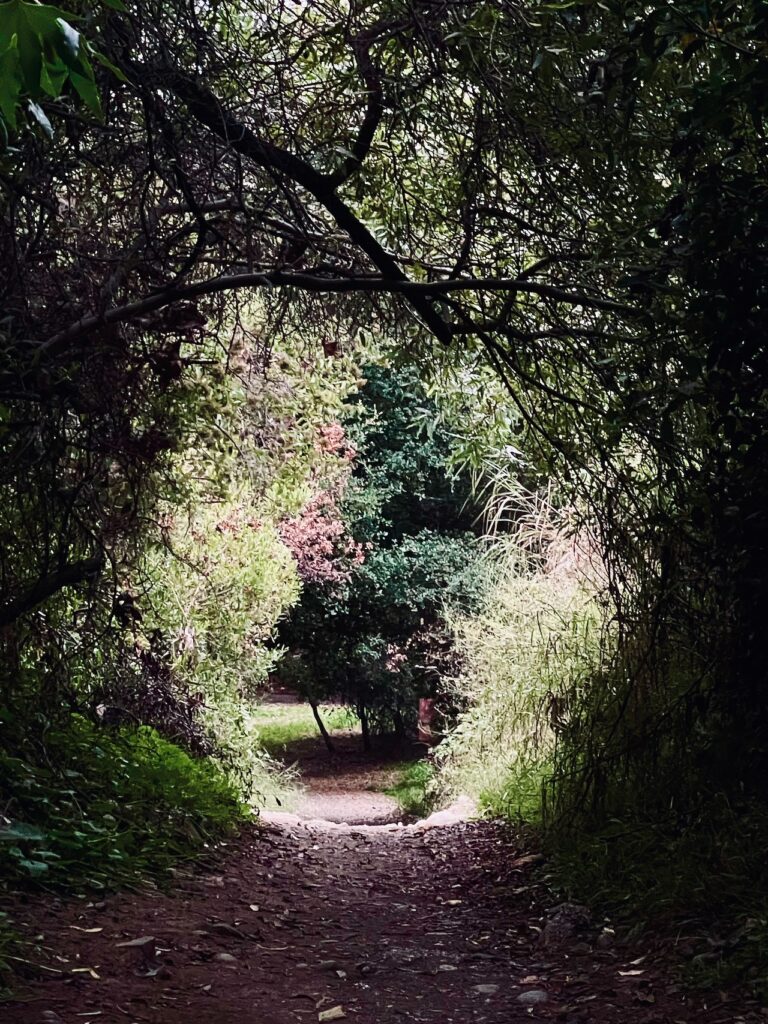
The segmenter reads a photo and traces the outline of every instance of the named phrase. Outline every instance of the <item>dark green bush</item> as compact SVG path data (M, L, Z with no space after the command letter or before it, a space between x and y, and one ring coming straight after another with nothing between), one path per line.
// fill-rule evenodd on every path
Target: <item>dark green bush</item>
M235 792L219 768L210 759L196 759L148 727L110 729L73 714L47 726L37 722L37 734L20 743L13 735L14 717L9 709L0 710L0 728L7 733L0 756L0 795L4 816L0 825L0 878L12 884L40 881L48 885L104 887L135 875L162 872L179 859L191 855L207 842L230 831L246 814Z

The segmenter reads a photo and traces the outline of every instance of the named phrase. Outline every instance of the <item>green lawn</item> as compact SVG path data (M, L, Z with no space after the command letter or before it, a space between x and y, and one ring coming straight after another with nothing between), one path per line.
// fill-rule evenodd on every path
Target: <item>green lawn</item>
M384 792L398 800L405 813L425 818L433 809L434 797L429 791L429 785L434 776L434 767L432 763L425 760L403 762L399 765L395 766L399 773L398 781Z
M292 704L265 703L258 708L255 716L261 745L273 756L278 757L285 752L287 746L300 740L320 736L310 705L303 703ZM355 729L359 724L355 715L348 709L340 706L324 705L319 710L329 732Z

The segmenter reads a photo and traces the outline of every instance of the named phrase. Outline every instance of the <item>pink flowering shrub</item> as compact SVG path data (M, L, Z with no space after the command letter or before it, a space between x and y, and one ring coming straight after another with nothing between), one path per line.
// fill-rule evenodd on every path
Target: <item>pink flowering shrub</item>
M299 576L306 583L340 583L348 580L351 569L364 561L364 548L346 533L346 526L341 518L334 495L326 491L322 491L311 499L297 516L283 521L279 527L280 538L296 559Z
M348 440L341 424L334 422L317 428L314 449L326 458L326 473L316 480L317 492L307 503L297 516L283 520L278 528L281 539L294 556L302 582L313 584L339 584L347 581L353 567L364 562L364 548L349 535L338 505L339 499L347 484L352 463L358 453Z
M357 456L357 451L347 438L343 426L335 422L318 428L315 443L316 450L326 454L336 455L347 462L351 462Z

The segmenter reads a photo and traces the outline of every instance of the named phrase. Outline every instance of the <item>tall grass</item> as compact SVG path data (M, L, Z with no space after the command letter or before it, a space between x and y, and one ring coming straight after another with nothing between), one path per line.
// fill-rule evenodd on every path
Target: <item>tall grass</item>
M768 870L764 853L768 839L768 815L750 789L731 797L718 782L743 753L724 726L722 737L712 732L715 705L714 667L705 659L718 628L718 609L691 599L693 585L666 606L642 598L656 593L639 568L611 581L590 537L569 525L577 518L555 509L548 495L537 499L513 491L490 503L489 544L497 575L479 616L454 616L451 623L464 666L452 683L453 699L463 707L455 730L438 752L444 796L467 792L491 813L539 823L554 880L563 892L599 907L633 928L663 924L678 931L692 951L685 975L699 985L717 986L744 981L762 998L768 990ZM702 652L695 642L695 624L704 629L711 642ZM648 555L648 576L658 568Z
M567 709L562 694L584 684L597 671L606 646L602 611L596 596L599 573L591 544L567 530L567 514L556 512L548 496L518 495L491 504L489 551L496 577L477 616L452 616L450 623L463 666L460 675L450 682L451 697L463 709L457 725L438 753L441 784L446 796L468 793L490 812L534 821L541 816L542 787L549 771L559 730L567 728ZM501 535L495 532L501 523L507 531ZM516 529L508 532L513 516Z

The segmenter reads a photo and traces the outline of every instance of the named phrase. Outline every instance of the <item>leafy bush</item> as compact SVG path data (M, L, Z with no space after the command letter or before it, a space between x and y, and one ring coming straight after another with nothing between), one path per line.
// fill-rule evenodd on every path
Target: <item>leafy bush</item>
M292 654L280 672L312 700L338 696L357 710L362 722L364 743L370 731L405 730L408 718L415 719L416 698L434 691L440 672L436 662L450 642L443 625L443 606L448 601L467 611L477 603L484 586L478 538L471 529L472 513L467 480L448 471L451 437L438 423L436 408L413 371L371 364L364 368L365 382L344 417L345 429L354 449L352 476L334 507L346 520L348 534L353 538L337 554L338 569L305 575L301 600L280 633ZM336 640L330 648L326 640L331 634Z
M396 783L384 792L397 799L406 814L424 818L434 807L437 796L434 786L435 776L435 767L432 762L424 760L405 763L400 770L400 777Z
M236 827L246 816L235 788L212 760L194 758L147 727L109 729L74 714L52 724L37 720L35 734L26 731L26 742L19 744L18 719L7 706L0 711L4 742L0 757L0 792L4 809L0 832L0 875L13 883L40 880L49 885L103 887L139 874L160 872Z

